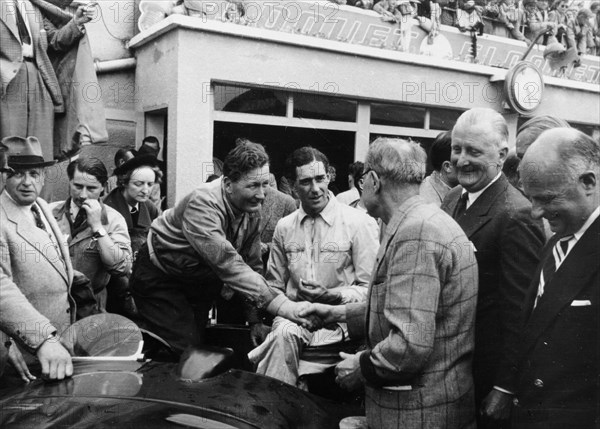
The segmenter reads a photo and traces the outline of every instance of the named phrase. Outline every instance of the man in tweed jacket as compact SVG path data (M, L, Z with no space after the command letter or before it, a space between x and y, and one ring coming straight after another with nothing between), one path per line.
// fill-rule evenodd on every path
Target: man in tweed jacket
M370 146L366 161L362 199L369 213L382 219L388 225L378 254L366 304L349 304L337 307L315 304L307 311L320 316L326 325L338 321L347 321L351 337L367 335L367 350L354 355L342 354L343 360L336 369L338 383L349 390L366 384L366 411L368 426L374 428L475 428L475 415L471 363L474 346L474 319L477 296L477 266L472 247L459 226L446 214L434 206L425 203L419 195L419 185L424 177L426 156L418 144L399 139L380 138Z

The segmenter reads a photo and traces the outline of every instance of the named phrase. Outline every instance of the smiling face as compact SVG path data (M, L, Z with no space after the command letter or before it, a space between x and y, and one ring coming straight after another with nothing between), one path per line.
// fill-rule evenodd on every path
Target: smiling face
M532 217L536 219L543 218L548 220L551 230L560 237L577 232L585 222L590 213L588 193L581 179L571 177L560 167L553 167L548 163L542 163L539 169L528 172L526 169L523 173L523 184L526 195L530 198L532 205Z
M73 179L69 181L70 189L70 195L74 203L80 208L86 199L98 199L103 190L102 184L98 181L96 177L88 173L84 173L76 168L73 174Z
M15 202L21 205L25 206L33 204L41 191L44 184L44 175L42 167L16 170L13 174L8 174L5 183L5 189Z
M302 207L307 214L314 216L322 211L326 206L329 201L329 190L328 192L329 177L322 161L314 161L296 168L296 179L294 186L300 200Z
M269 187L269 165L265 164L263 167L254 169L245 174L236 182L231 181L228 177L224 177L223 181L230 203L238 210L250 213L260 211L263 202L265 198L265 192L267 187Z
M142 167L135 169L131 174L129 181L124 187L123 194L128 204L134 206L138 203L142 203L148 200L151 189L154 185L156 178L154 170L150 167L146 166L142 166Z
M487 186L496 176L500 171L507 155L508 149L503 147L499 147L494 140L494 136L489 127L484 126L487 124L456 127L452 134L452 145L451 162L455 166L457 175L458 182L469 192L473 193L481 190Z

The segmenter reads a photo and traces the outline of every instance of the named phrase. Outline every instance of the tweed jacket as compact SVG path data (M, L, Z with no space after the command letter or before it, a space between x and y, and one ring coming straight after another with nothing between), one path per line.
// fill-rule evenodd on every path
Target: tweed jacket
M48 234L36 226L23 211L28 208L18 206L4 191L0 196L0 267L2 271L0 279L0 329L15 339L32 353L53 331L61 332L75 320L75 304L70 295L73 273L67 246L46 202L38 198L37 203L48 222L58 242L56 247Z
M368 349L360 357L361 371L367 382L367 417L370 427L397 428L456 428L473 426L475 416L471 367L474 345L474 327L477 296L477 266L472 247L461 228L446 214L434 205L428 204L419 196L414 196L403 203L389 223L378 253L366 304L347 304L347 322L351 338L366 334ZM392 390L389 386L406 385L409 390Z
M513 429L534 429L591 428L600 426L600 329L600 221L598 217L578 241L545 287L545 291L534 309L534 303L538 288L540 272L546 260L552 257L552 249L557 239L550 240L542 254L542 259L533 279L525 304L524 316L526 320L520 344L521 350L517 365L513 368L517 376L516 390L518 401L513 413Z
M534 274L545 239L542 223L531 218L531 204L502 174L499 179L489 186L457 221L473 244L479 270L479 289L476 320L476 338L474 362L475 382L478 386L482 395L487 394L493 387L503 385L510 372L510 363L516 352L515 346L521 327L520 316L525 295ZM463 188L458 185L448 193L441 208L453 216Z
M282 218L290 214L296 210L296 204L294 199L290 196L273 188L268 188L265 197L261 210L261 218L259 227L261 243L267 244L271 244L277 222Z
M70 198L65 201L53 202L50 206L52 213L58 224L61 231L67 239L70 256L74 268L87 276L90 280L94 294L99 294L107 285L112 275L128 275L131 269L131 253L130 240L125 221L119 212L103 204L101 218L103 226L117 247L111 250L122 255L117 264L107 266L103 261L96 241L92 236L92 231L90 227L83 229L76 236L72 237L70 223L68 218L71 200Z
M34 5L33 9L34 13L23 14L23 18L28 20L30 27L36 65L44 83L51 96L56 111L63 111L63 100L57 78L46 50L50 47L58 51L68 48L83 35L73 20L58 29L50 20L44 18L38 7ZM17 74L24 61L21 44L12 6L3 0L0 4L0 77L1 85L0 96L3 96L9 84Z

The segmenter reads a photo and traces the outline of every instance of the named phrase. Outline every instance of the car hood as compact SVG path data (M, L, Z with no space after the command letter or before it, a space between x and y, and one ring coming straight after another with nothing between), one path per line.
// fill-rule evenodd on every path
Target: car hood
M326 400L271 378L239 370L231 370L215 377L197 382L185 382L177 379L174 364L152 362L141 365L135 362L119 363L117 368L112 361L110 364L92 363L78 365L72 378L55 383L46 383L39 381L5 392L0 400L0 427L72 428L117 428L138 427L151 428L188 427L218 429L223 428L337 428L340 420L358 412L350 406Z

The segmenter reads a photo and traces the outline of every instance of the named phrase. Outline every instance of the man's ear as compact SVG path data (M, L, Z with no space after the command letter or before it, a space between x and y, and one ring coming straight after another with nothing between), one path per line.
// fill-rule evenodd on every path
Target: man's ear
M229 177L225 176L224 175L222 180L224 185L225 191L229 194L231 194L233 190L232 187L233 183Z
M451 174L453 170L453 166L451 162L449 161L444 161L442 164L442 169L445 173L450 174Z

